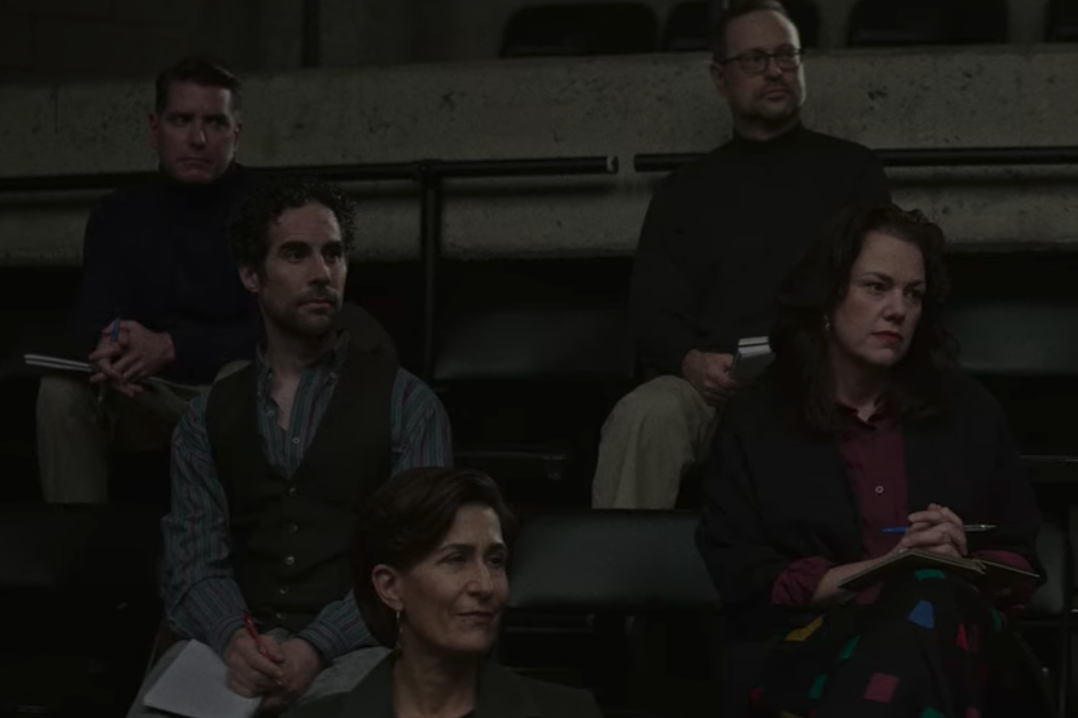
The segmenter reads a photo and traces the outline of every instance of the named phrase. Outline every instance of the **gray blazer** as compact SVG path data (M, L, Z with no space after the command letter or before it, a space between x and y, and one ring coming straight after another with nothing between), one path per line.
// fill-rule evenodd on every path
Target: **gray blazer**
M484 665L480 679L476 707L470 718L602 718L602 714L591 694L586 691L525 678L491 660ZM286 713L287 718L395 718L392 700L392 656L383 660L350 692L315 701Z

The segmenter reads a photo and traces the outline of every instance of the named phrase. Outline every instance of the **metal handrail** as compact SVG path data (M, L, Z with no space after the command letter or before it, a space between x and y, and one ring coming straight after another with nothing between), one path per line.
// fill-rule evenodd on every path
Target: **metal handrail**
M310 174L335 182L408 181L418 183L420 190L420 255L424 273L423 356L423 375L429 378L433 370L437 305L437 265L440 259L442 239L442 210L444 202L444 180L459 179L556 176L611 175L619 173L618 158L611 156L571 157L479 160L446 160L430 159L399 163L306 166L252 169L280 174ZM89 175L61 175L0 178L0 193L56 192L102 190L143 182L160 181L161 173L132 172Z
M1078 147L982 147L978 148L930 148L882 149L873 151L886 167L947 167L982 166L1055 165L1078 164ZM637 154L634 158L634 170L641 173L670 171L702 157L705 153L664 153L660 154Z
M395 163L376 163L345 165L322 165L252 168L261 171L286 174L311 174L336 182L397 181L421 181L425 178L449 179L617 174L619 170L618 159L612 156L478 160L442 160L434 159ZM154 181L162 176L157 172L129 172L121 173L0 177L0 193L56 192L101 190Z

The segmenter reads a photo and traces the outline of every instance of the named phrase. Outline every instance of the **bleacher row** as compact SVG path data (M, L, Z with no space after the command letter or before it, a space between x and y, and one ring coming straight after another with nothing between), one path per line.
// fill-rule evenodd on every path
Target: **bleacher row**
M722 668L721 606L692 541L698 498L685 491L680 512L600 512L587 510L599 428L613 404L638 378L626 307L630 257L466 261L437 256L435 263L355 263L346 297L369 308L394 336L403 362L434 386L451 416L458 463L486 469L525 519L512 566L511 610L498 648L502 661L527 673L592 687L610 715L717 715ZM5 651L13 667L0 678L0 715L122 715L144 671L161 617L154 575L160 542L157 519L167 500L167 456L154 454L120 466L116 505L106 509L50 508L5 496L0 511L0 597L14 622ZM1071 600L1074 592L1070 513L1078 483L1078 433L1072 416L1078 397L1078 304L1073 285L1078 253L1019 251L1006 253L958 252L951 256L955 295L949 319L965 368L986 383L1007 409L1049 522L1039 544L1050 580L1036 598L1024 625L1064 697L1070 673ZM40 323L30 333L61 325L77 270L0 269L0 304ZM23 497L37 491L32 463L33 445L33 378L14 376L0 383L5 402L3 459L7 489L21 484ZM433 337L419 336L431 310L437 315ZM433 301L423 301L428 271L436 277ZM25 296L41 299L27 308Z
M505 663L530 674L593 688L609 715L717 715L721 666L721 605L692 543L696 512L598 512L585 509L599 423L618 396L633 383L635 365L624 309L629 259L439 262L439 328L429 380L444 400L455 428L458 462L487 468L525 517L513 561L511 609L498 650ZM156 519L160 509L120 504L108 509L55 509L20 502L0 508L0 569L8 614L27 618L13 626L6 651L19 658L0 683L0 710L9 715L121 714L144 670L161 616L154 579L159 543ZM1072 408L1078 398L1078 307L1066 278L1075 270L1074 254L959 254L952 256L957 297L950 318L966 368L987 383L1008 409L1048 520L1039 546L1049 577L1022 625L1063 692L1068 685L1073 584L1070 515L1078 480L1078 447ZM400 342L406 364L417 365L408 335L415 321L395 321L414 265L356 265L348 297L372 306ZM140 476L143 482L168 483L160 471ZM386 301L391 286L400 294Z
M594 3L528 6L515 12L504 29L501 56L507 58L545 56L577 56L708 50L709 2L692 0L677 5L661 20L649 5L633 2ZM850 13L845 44L850 47L987 44L1008 42L1008 0L860 0ZM1078 3L1073 0L1046 0L1043 39L1048 42L1078 42ZM804 48L818 47L821 21L820 6L812 0L784 0L784 4L798 28Z

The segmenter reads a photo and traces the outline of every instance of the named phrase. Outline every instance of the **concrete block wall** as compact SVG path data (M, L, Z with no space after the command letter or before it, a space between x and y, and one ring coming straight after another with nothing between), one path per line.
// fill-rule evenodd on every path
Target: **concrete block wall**
M708 80L706 56L696 54L397 66L362 70L321 70L254 75L248 79L242 159L251 165L270 166L406 161L423 158L470 159L613 155L621 160L622 173L614 177L458 181L448 183L445 228L446 253L454 257L621 255L632 253L655 176L634 173L631 159L636 153L708 151L729 136L729 119ZM1009 48L950 51L849 51L815 54L808 65L809 101L805 121L814 128L879 148L1078 145L1078 94L1067 91L1078 72L1078 47L1044 47L1033 50ZM0 176L146 170L154 165L145 138L144 118L152 95L148 83L117 82L0 88ZM897 199L939 219L957 244L978 249L1016 246L1078 247L1078 167L894 171ZM0 262L11 264L75 264L80 260L81 226L92 196L0 196ZM405 258L417 255L418 211L413 186L391 185L354 187L363 199L359 257Z

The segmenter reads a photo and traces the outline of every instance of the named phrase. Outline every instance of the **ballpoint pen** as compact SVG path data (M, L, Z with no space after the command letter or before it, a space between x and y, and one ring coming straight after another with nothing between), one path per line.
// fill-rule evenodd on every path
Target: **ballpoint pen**
M120 328L121 319L118 316L113 322L110 334L110 344L114 344L117 342ZM102 383L99 388L97 396L97 402L99 406L103 403L106 393L106 384Z
M981 533L995 530L997 527L991 524L969 524L962 527L965 533ZM881 533L896 534L906 533L910 527L902 526L900 527L891 527L882 529Z

